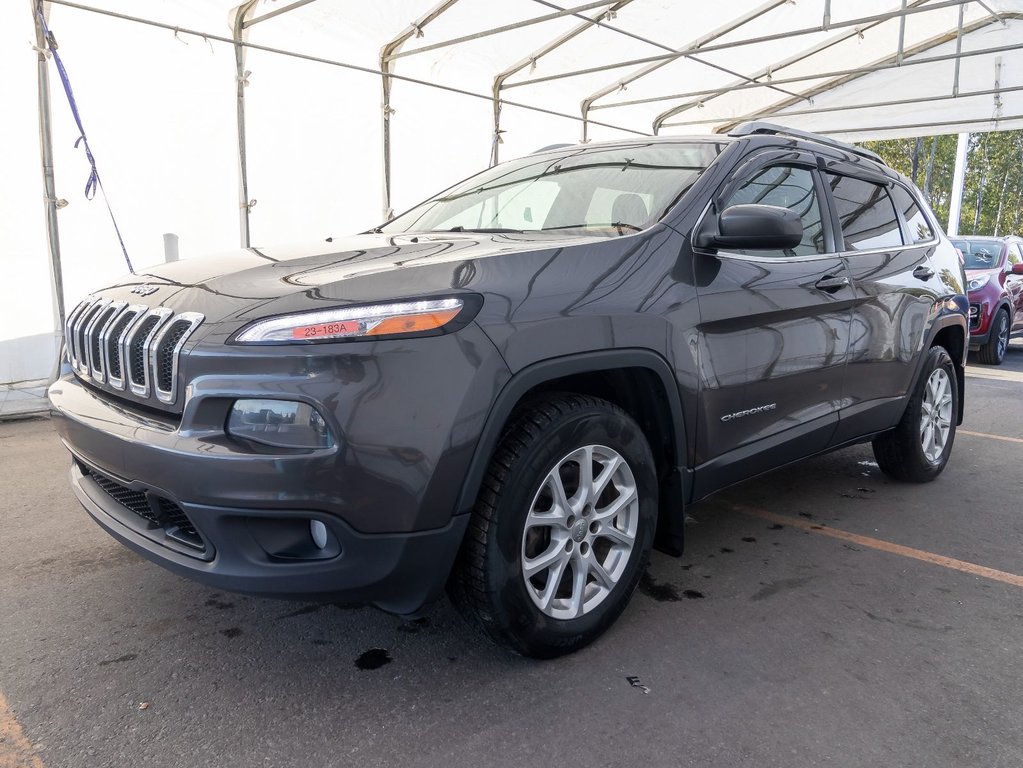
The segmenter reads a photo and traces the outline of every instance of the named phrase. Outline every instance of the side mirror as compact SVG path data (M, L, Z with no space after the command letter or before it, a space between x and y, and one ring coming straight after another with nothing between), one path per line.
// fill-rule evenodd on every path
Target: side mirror
M1023 276L1023 263L1017 263L1012 265L1011 270L1011 274L1015 275L1019 275Z
M795 248L802 242L803 228L800 216L790 209L776 206L753 204L742 204L728 207L718 217L706 216L700 230L694 237L694 245L699 248L732 248L746 250L781 250Z

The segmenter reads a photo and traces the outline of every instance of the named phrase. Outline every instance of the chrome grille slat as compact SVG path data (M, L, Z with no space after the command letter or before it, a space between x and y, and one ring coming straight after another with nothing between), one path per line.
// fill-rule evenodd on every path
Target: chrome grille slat
M100 309L96 313L86 329L86 360L90 376L95 380L103 381L105 369L103 365L100 338L102 331L114 315L124 306L125 302L117 302L105 301Z
M163 403L173 403L176 397L176 388L180 351L187 339L204 318L200 313L186 312L177 315L167 322L152 343L148 368L152 373L153 385L156 397ZM164 377L164 370L169 368L168 375ZM162 386L166 378L168 386Z
M146 305L129 305L103 331L101 341L104 359L104 368L107 383L116 390L125 390L125 381L121 343L124 336L134 323L137 318L147 310Z
M129 393L143 399L155 398L164 405L173 405L177 398L177 382L181 350L195 330L205 319L201 313L187 312L176 314L170 309L98 298L89 296L73 309L65 321L65 344L68 362L79 377L91 380L93 384Z

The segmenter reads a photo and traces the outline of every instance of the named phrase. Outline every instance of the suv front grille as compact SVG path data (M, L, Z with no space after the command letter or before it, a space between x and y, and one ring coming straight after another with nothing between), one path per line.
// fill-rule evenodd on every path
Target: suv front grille
M76 373L99 386L121 391L128 391L142 399L154 399L166 405L173 405L177 398L177 374L181 348L204 319L202 314L191 312L175 314L172 310L162 307L152 308L90 297L77 306L68 316L65 329L68 359Z
M206 549L205 543L187 515L178 504L155 493L133 489L96 470L80 464L84 474L92 479L103 492L125 509L147 521L147 527L151 529L161 529L167 537L200 553L204 553Z

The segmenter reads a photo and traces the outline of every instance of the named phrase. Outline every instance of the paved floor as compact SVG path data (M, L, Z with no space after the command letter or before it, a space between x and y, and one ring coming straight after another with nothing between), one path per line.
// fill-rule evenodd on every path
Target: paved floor
M102 533L77 506L65 482L66 457L46 420L0 426L0 766L522 766L1014 766L1023 764L1023 694L1018 663L1023 653L1023 474L1023 345L1016 341L1004 367L970 369L967 418L948 469L936 483L920 487L890 483L879 474L868 447L851 448L741 485L689 509L688 551L681 560L655 554L644 587L617 625L599 643L567 659L541 663L508 656L473 634L447 604L411 624L373 610L267 601L211 591L146 563Z

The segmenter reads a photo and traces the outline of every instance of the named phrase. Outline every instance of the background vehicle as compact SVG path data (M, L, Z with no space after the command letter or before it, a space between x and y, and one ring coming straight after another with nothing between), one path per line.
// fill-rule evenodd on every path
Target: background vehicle
M366 600L399 614L416 612L448 586L460 606L496 640L528 655L553 657L593 641L621 613L639 582L651 546L681 552L684 504L769 469L845 445L871 440L881 469L902 480L929 481L943 471L962 417L967 306L959 257L909 184L870 152L755 122L726 137L655 138L554 149L491 168L366 234L307 250L253 249L210 260L182 262L96 293L68 315L68 353L73 370L49 390L57 427L74 457L71 482L89 513L116 538L167 568L218 587L274 595Z
M1010 337L1023 335L1023 239L1016 237L977 237L953 238L952 243L963 252L967 272L970 307L970 349L978 351L978 359L985 364L998 365L1003 362Z

